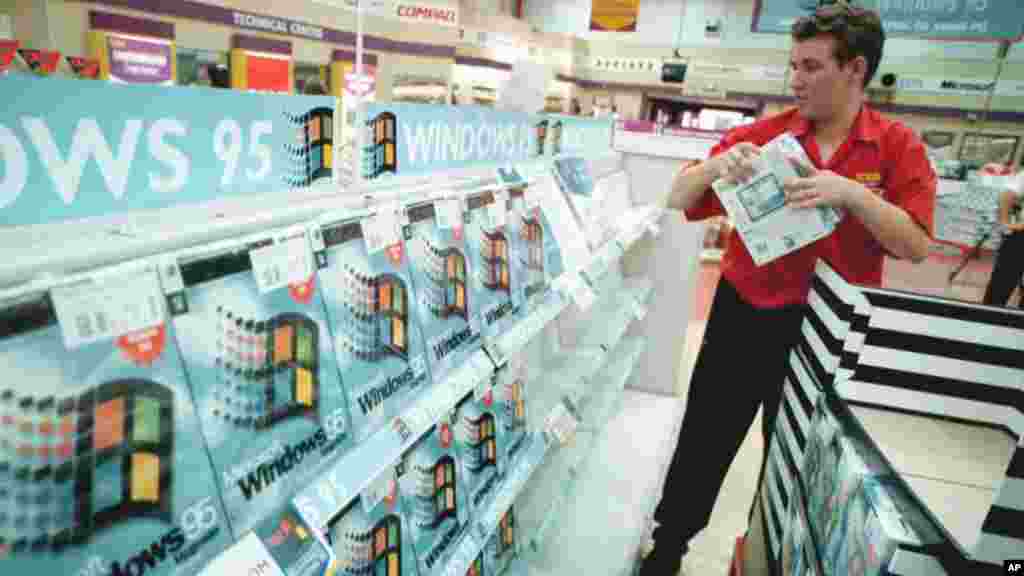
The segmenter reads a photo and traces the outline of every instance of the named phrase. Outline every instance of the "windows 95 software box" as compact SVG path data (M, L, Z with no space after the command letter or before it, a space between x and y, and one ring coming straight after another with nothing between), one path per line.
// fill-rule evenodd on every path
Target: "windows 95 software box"
M489 539L484 549L484 566L485 574L489 575L498 576L506 572L510 566L518 551L516 535L517 530L515 521L514 506L511 506L501 518L494 532Z
M192 575L231 543L231 532L204 443L185 373L165 307L155 267L140 262L96 271L57 284L41 285L0 294L0 362L5 376L0 384L0 572L7 574L68 574L94 576L161 575Z
M539 187L538 206L528 206L525 197L512 197L512 210L509 216L508 228L511 241L511 256L514 262L512 269L513 277L523 279L518 282L524 314L528 314L538 303L537 296L545 293L554 279L561 275L565 267L562 249L554 230L552 217L558 214L549 214L549 204L551 200L561 200L564 204L564 198L552 199L547 196L557 192L551 187L555 186L548 176L545 182L531 184L531 187ZM571 213L559 214L566 218L572 219Z
M891 575L890 564L901 545L913 548L942 546L948 543L907 489L901 485L896 475L863 431L847 419L853 416L846 412L836 415L822 398L819 402L807 447L802 471L808 494L808 518L811 530L818 546L825 574L855 574L869 576Z
M495 390L488 386L482 394L475 392L466 395L456 406L454 433L463 489L473 515L479 515L493 496L500 484L505 468L505 453L502 449L503 435L501 429L501 405L496 400Z
M370 254L364 239L363 224L371 214L361 213L338 217L327 216L311 228L310 233L318 271L317 276L332 329L342 382L347 393L354 437L360 442L382 427L401 412L428 383L429 375L413 290L405 243L401 242Z
M450 418L445 418L427 432L404 454L396 468L399 488L410 527L417 566L420 576L438 575L450 558L463 531L468 524L470 513L466 497L466 485L459 466L454 429Z
M438 226L435 203L431 201L407 207L408 224L404 229L405 244L408 252L415 304L412 309L418 316L424 340L432 378L439 383L481 345L480 320L480 304L473 291L471 277L474 270L467 255L467 250L462 227L442 228Z
M492 191L469 195L466 201L465 223L466 245L473 273L471 279L472 291L481 312L481 329L485 341L498 336L510 327L519 313L521 301L521 292L517 287L523 276L517 276L513 269L515 264L511 255L512 231L514 227L512 214L506 209L504 221L495 222L489 212L495 204L495 195Z
M162 278L204 433L236 536L246 533L302 486L310 482L352 445L347 410L324 308L313 274L312 257L304 227L294 227L195 247L163 259L161 266Z
M419 576L406 510L392 477L384 496L375 503L364 500L366 496L356 497L328 526L328 533L336 558L333 572L334 576Z

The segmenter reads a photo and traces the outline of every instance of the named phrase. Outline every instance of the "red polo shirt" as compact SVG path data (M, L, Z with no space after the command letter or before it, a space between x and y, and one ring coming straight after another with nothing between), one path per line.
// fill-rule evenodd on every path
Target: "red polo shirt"
M729 131L711 151L711 156L721 154L739 142L748 142L761 146L785 132L793 134L803 146L814 165L862 183L889 202L903 209L932 236L937 179L921 140L905 125L882 117L876 110L863 106L847 138L827 163L823 162L809 122L794 109ZM831 235L760 267L756 266L738 234L732 231L722 263L722 274L750 304L763 309L805 303L817 258L824 258L845 278L852 283L877 286L881 284L885 250L858 219L848 213ZM692 222L725 213L713 190L708 189L700 200L684 215Z

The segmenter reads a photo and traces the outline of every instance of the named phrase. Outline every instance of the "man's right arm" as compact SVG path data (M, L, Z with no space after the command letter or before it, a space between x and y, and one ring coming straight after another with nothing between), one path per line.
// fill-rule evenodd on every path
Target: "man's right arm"
M663 203L662 207L669 210L686 211L693 207L719 176L714 164L709 160L682 169L674 176L670 192Z
M753 175L755 171L753 163L759 153L759 147L744 141L731 146L728 138L712 150L710 158L695 165L685 167L675 174L669 191L659 204L665 210L688 211L695 207L717 179L724 178L735 181L744 181Z

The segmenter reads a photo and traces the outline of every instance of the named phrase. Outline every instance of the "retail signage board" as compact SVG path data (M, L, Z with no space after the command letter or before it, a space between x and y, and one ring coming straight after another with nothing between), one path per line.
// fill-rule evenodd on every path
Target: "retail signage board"
M167 85L175 83L172 73L173 44L167 40L148 39L110 34L106 39L110 66L110 81L121 83L149 83Z
M323 123L332 122L335 101L332 97L259 94L194 87L182 88L147 85L121 85L11 74L0 77L0 93L7 95L0 122L0 227L41 224L204 202L227 196L261 195L277 191L284 193L330 175L331 142Z
M361 173L364 181L369 182L393 176L415 176L427 173L489 165L501 165L530 159L537 151L537 135L533 127L533 117L523 113L495 111L480 107L456 107L406 103L365 103L361 110L361 120L365 135L361 153Z
M976 77L972 78L958 77L924 77L900 75L896 81L895 89L899 91L912 92L917 92L969 96L983 96L993 92L998 86L997 81L993 78Z
M897 36L907 36L942 39L1011 40L1019 38L1024 30L1019 13L1019 4L1011 0L950 0L923 2L912 0L868 0L858 3L863 7L878 11L887 34ZM818 2L797 2L793 0L755 0L754 15L752 30L756 32L779 33L789 34L793 21L811 12Z

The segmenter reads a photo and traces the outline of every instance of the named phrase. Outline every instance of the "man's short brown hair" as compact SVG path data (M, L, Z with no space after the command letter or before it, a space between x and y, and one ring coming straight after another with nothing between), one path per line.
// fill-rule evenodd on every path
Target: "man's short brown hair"
M822 35L829 35L835 38L835 48L834 55L841 65L845 65L860 55L867 61L867 71L864 78L864 88L868 85L877 71L882 55L885 33L878 13L872 10L851 6L845 0L837 0L836 2L819 6L813 14L800 18L794 22L791 31L792 38L796 41L804 41Z

